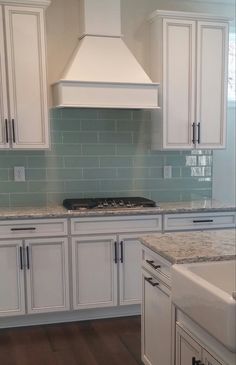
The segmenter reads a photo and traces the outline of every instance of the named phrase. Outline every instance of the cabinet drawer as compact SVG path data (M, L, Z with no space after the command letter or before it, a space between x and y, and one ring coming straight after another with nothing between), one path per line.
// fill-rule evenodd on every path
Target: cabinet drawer
M71 218L71 234L74 235L86 234L121 233L119 232L125 233L153 231L153 232L162 231L162 215L152 215L154 216L146 215L142 216L125 216L119 217L79 218Z
M236 212L218 212L216 213L182 214L169 214L164 216L164 230L167 231L190 230L208 229L225 228L234 228L236 220Z
M142 251L142 267L150 272L155 276L161 278L161 280L169 286L171 286L171 264L166 260L159 255L157 254L145 247Z
M67 219L55 219L47 220L43 219L41 220L18 220L0 221L0 238L21 238L34 237L57 236L62 236L67 235Z

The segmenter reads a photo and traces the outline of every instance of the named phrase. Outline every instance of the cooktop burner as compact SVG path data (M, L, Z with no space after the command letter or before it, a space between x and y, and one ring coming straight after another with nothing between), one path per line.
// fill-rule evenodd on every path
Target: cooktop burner
M156 203L153 201L145 198L139 197L119 197L117 198L98 198L76 199L66 199L63 201L63 205L66 209L70 210L89 209L97 208L98 209L114 209L123 208L146 207L155 207Z

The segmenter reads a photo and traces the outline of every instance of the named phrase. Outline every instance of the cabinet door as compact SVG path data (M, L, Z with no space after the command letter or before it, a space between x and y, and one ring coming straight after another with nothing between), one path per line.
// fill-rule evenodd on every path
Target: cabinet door
M0 317L5 316L12 316L21 315L25 313L25 303L24 282L23 261L22 256L23 250L21 241L0 241Z
M163 19L163 139L163 147L171 149L188 149L193 147L192 142L192 124L194 123L195 103L195 57L196 43L195 39L196 25L195 21L172 19Z
M142 286L141 271L141 246L140 242L137 238L130 236L120 236L119 239L120 254L119 257L120 264L119 265L120 303L121 305L136 304L141 304L141 290Z
M91 236L72 238L72 258L73 280L73 301L74 309L81 309L114 306L117 305L117 274L118 252L118 247L116 241L116 236L106 235L108 236Z
M160 282L158 286L154 286L157 282L157 280L152 278L147 272L143 272L142 287L143 287L142 316L142 359L145 364L150 365L171 365L171 306L170 293L168 288ZM151 283L146 281L151 279Z
M225 147L226 114L227 84L228 36L228 24L224 23L204 22L198 22L197 35L198 44L197 51L197 92L196 123L201 127L198 131L199 144L197 144L197 148L210 148Z
M7 148L9 147L8 136L7 137L8 131L8 117L7 98L6 77L6 76L5 53L3 31L4 31L3 26L3 19L2 8L0 5L0 148Z
M68 241L64 238L51 238L47 239L34 239L25 241L26 261L27 300L29 313L39 313L69 310L69 286L68 263Z
M223 363L218 361L219 360L217 360L209 353L205 350L203 350L203 361L204 365L223 365Z
M43 9L14 6L5 6L6 54L7 52L9 90L10 120L12 131L13 148L21 149L44 148L48 147L48 122L47 95L45 53L44 21Z
M192 364L192 359L194 358L197 360L201 360L202 356L202 349L200 345L190 336L177 324L176 327L176 365L188 365Z

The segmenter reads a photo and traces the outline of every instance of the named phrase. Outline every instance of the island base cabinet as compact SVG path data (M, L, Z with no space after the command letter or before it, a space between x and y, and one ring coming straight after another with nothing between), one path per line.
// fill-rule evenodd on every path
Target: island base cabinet
M22 249L23 251L22 241L14 241L8 242L6 241L0 242L0 317L21 315L25 313L25 304L24 281L24 273L22 263Z
M196 361L201 360L201 346L189 335L183 330L180 326L176 325L176 365L193 365L193 361L195 357Z
M26 273L27 293L28 313L43 313L45 312L69 310L69 286L68 263L68 248L67 239L61 238L51 238L49 239L36 239L28 241L28 240L25 241L26 253Z
M142 283L143 292L142 313L142 359L145 365L171 365L171 308L170 291L164 284L153 277L147 272L143 270ZM191 365L191 363L187 364Z

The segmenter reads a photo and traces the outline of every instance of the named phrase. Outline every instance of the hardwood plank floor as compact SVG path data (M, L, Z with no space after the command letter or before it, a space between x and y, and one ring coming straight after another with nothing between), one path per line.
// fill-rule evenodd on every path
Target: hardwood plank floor
M50 325L38 326L0 330L0 365L142 365L141 358L141 341L140 316L130 317L90 321Z

